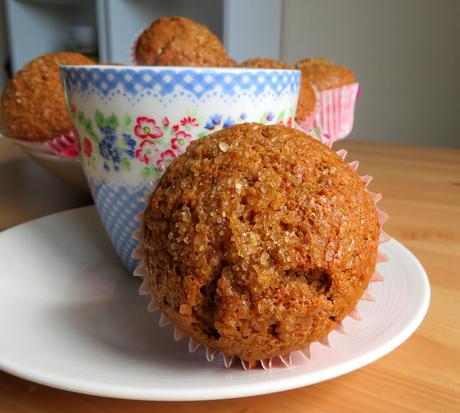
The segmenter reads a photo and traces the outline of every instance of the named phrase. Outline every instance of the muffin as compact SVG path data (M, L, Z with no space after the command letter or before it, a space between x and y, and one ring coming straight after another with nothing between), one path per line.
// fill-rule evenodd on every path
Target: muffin
M295 119L298 123L305 121L313 116L315 112L317 100L315 91L312 84L310 80L302 74L299 89L299 96Z
M304 121L313 115L316 107L316 95L312 85L309 79L302 75L299 90L299 95L295 119L298 123ZM272 69L296 69L295 67L281 61L265 58L255 58L244 61L239 65L242 67Z
M201 344L230 356L237 356L252 366L258 361L304 349L312 342L321 340L349 314L366 289L376 264L379 233L380 229L375 205L356 172L329 148L298 130L278 125L242 124L222 130L190 144L185 154L175 159L170 165L150 199L144 215L143 245L146 285L156 300L161 311L182 331Z
M326 59L315 58L313 59L307 58L301 60L296 63L295 67L302 71L302 77L307 79L320 91L337 88L347 85L355 83L356 79L352 71L346 67L337 65Z
M127 66L126 64L117 62L107 61L100 61L99 60L98 65L105 66Z
M296 68L288 64L278 60L267 58L252 58L254 59L249 59L245 61L240 64L241 67L255 68L268 69L290 69L292 70Z
M153 22L138 38L134 48L134 57L137 64L142 65L176 66L213 67L221 67L236 66L235 62L229 58L222 42L205 26L183 17L163 17Z
M27 63L9 82L1 99L2 125L6 135L12 138L30 141L42 142L74 130L68 118L59 70L60 64L75 65L95 64L92 60L79 53L67 52L45 54Z

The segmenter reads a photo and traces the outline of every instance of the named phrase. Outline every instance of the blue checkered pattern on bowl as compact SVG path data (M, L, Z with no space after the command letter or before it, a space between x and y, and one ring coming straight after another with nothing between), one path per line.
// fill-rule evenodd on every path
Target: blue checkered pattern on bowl
M195 70L191 69L177 70L162 68L150 68L137 70L120 68L116 69L106 68L65 67L61 69L64 81L68 90L85 92L89 89L95 89L105 96L120 87L124 92L134 96L146 90L153 90L162 96L173 93L176 86L180 86L185 90L198 98L202 97L206 92L215 91L219 86L221 93L232 97L240 91L246 91L257 96L268 89L276 96L280 96L288 90L295 93L298 88L300 77L300 71L273 70L241 71L203 69Z
M136 216L145 209L145 203L141 200L144 195L151 191L151 187L147 185L141 189L131 192L125 186L115 186L107 184L101 185L92 187L93 197L100 216L108 233L113 245L126 268L132 273L140 262L131 258L131 254L138 244L138 242L132 238L133 233L141 226Z

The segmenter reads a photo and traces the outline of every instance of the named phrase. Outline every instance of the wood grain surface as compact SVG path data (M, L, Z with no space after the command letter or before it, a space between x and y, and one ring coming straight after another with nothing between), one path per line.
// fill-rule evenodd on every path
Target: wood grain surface
M32 383L0 372L0 412L111 412L115 413L148 412L239 412L243 413L300 412L445 412L460 412L460 150L431 148L348 141L337 146L350 150L348 160L360 160L360 173L374 175L371 190L384 193L384 198L379 205L391 215L385 227L387 232L411 249L427 270L432 288L432 299L429 311L422 325L411 338L392 353L364 368L336 379L316 385L286 392L250 398L203 402L183 402L177 403L130 401L88 396L54 389ZM22 222L57 211L89 204L90 200L47 174L18 151L0 142L0 230Z

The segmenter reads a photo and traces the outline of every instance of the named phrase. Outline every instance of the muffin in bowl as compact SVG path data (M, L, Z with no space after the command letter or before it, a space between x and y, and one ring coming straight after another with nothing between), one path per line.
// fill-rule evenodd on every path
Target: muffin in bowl
M299 61L295 64L295 68L299 69L302 73L302 77L307 79L320 91L337 88L355 83L356 82L356 78L353 72L347 67L338 65L326 59L320 58L306 58Z
M95 64L92 60L81 54L72 52L61 52L42 55L26 64L9 82L1 99L2 127L6 136L15 139L37 142L42 142L73 131L73 126L68 118L59 68L61 64L78 65L88 65Z
M313 120L297 120L301 128L308 131L312 126L316 126L326 138L326 143L331 144L336 141L344 138L350 134L353 128L355 107L359 96L360 87L353 72L347 67L338 65L326 59L318 58L306 58L297 62L295 67L301 71L302 75L302 82L308 82L315 88L317 101L317 109Z
M154 22L141 33L133 48L133 55L135 63L139 65L172 66L215 67L229 67L237 65L229 57L222 42L205 26L184 17L162 17Z

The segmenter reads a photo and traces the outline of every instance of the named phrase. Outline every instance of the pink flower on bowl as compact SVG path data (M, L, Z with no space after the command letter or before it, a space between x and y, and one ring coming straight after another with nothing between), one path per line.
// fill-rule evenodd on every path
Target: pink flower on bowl
M188 125L193 126L199 126L199 124L197 121L197 119L190 116L185 116L180 122L181 125L184 126Z
M162 123L164 127L168 127L170 123L168 117L164 117L162 121Z
M83 138L82 146L83 152L86 157L91 157L93 150L92 142L86 137Z
M192 138L191 134L189 134L183 131L180 131L176 133L176 134L171 140L171 146L173 150L176 154L180 154L184 153L186 148L192 139Z
M134 129L135 135L142 139L151 138L156 139L162 137L163 133L160 127L156 126L156 123L154 119L143 116L144 117L138 117L136 120L137 123Z
M140 143L138 148L135 152L135 157L146 164L146 165L150 165L155 159L158 159L160 152L155 142L149 140L145 140Z
M293 119L294 118L290 117L286 120L280 120L276 123L278 124L281 125L290 126L288 127L293 127Z
M157 160L157 166L160 171L164 172L169 165L176 156L174 152L169 149L160 154L160 159Z

